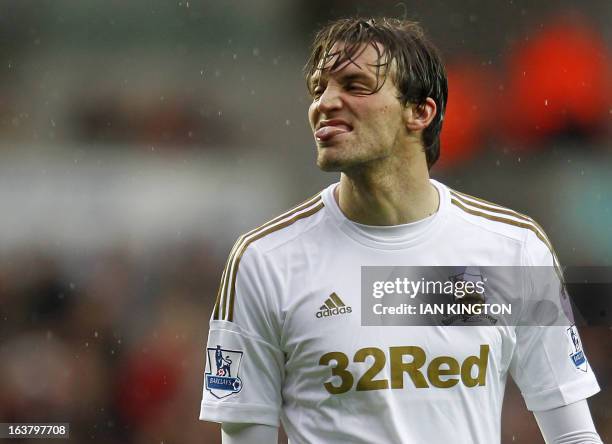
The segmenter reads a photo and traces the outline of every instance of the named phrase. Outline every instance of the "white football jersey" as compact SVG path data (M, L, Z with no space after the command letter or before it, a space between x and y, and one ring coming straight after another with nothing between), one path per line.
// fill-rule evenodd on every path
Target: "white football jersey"
M416 223L392 227L367 227L348 220L341 212L332 194L336 183L299 206L239 238L231 252L224 271L210 325L200 419L218 422L266 424L277 427L281 421L292 443L492 443L501 441L501 412L506 379L509 372L519 387L529 410L548 410L581 400L600 391L594 375L586 362L575 327L493 326L361 326L361 266L553 266L557 260L543 231L532 219L508 209L462 194L432 180L441 197L437 213Z

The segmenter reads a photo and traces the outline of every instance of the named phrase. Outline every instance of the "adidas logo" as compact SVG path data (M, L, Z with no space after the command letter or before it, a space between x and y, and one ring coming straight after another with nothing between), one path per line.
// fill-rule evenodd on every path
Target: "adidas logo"
M321 318L336 315L344 314L353 312L351 306L346 306L339 296L334 292L329 297L316 313L316 318Z

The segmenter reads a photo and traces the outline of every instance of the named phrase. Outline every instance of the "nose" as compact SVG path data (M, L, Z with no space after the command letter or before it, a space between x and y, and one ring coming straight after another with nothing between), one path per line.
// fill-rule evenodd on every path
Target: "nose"
M328 85L323 92L319 99L317 104L317 108L321 113L326 114L333 110L340 109L342 106L342 99L340 95L340 92L336 86Z

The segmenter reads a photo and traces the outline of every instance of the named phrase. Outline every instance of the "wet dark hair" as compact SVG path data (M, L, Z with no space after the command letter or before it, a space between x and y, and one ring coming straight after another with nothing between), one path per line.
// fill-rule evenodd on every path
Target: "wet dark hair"
M383 85L393 63L396 69L392 79L399 92L399 99L404 106L410 103L421 107L429 96L436 102L437 112L431 123L423 132L423 142L428 168L432 167L440 156L440 136L448 95L448 90L446 74L437 49L425 36L419 24L413 21L390 18L344 18L332 22L322 28L316 35L313 42L309 59L305 67L307 86L311 96L316 85L312 85L311 78L330 60L335 59L329 68L332 72L354 61L369 44L378 51L378 61L375 65L377 77L376 87L372 94L378 92ZM343 48L339 51L332 53L332 48L336 42L344 42ZM382 45L382 52L376 44Z

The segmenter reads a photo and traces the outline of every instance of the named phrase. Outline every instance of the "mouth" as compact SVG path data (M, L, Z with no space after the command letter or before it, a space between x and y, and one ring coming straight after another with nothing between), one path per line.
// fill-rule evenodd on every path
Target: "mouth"
M326 142L339 135L351 132L353 128L350 124L345 121L341 119L331 119L329 120L324 120L320 121L314 134L316 140L320 142Z

